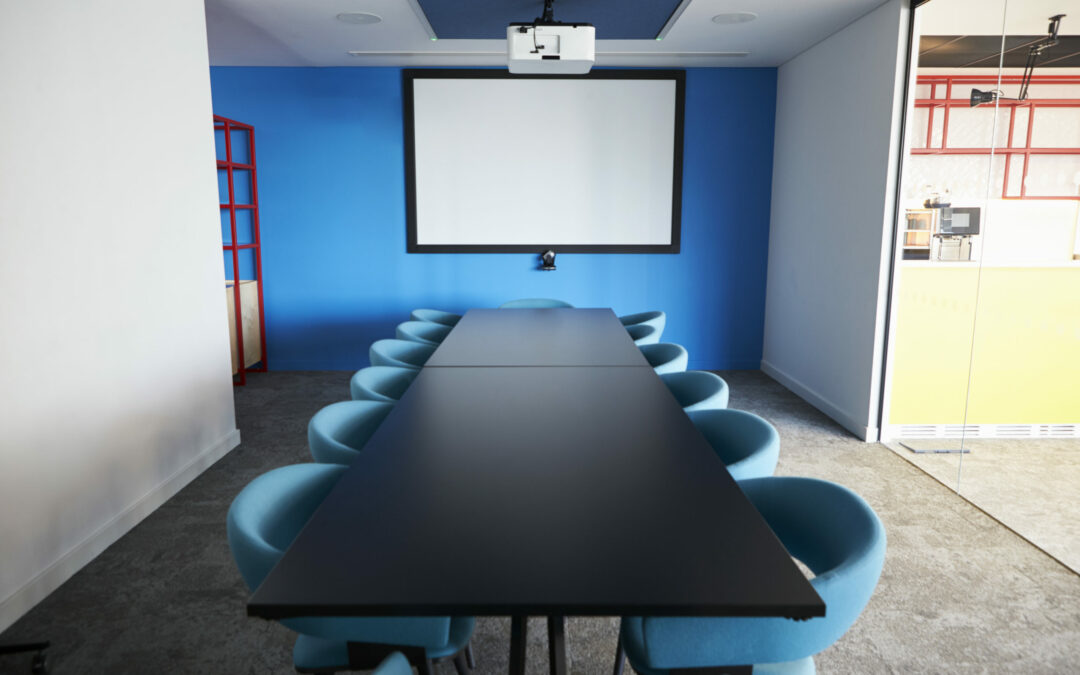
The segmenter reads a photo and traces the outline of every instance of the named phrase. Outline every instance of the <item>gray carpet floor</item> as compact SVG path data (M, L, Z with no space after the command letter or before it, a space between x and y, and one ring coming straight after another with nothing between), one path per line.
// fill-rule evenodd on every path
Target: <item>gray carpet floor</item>
M761 372L721 372L732 387L731 406L762 414L779 428L782 444L778 474L815 476L841 482L863 495L883 519L890 541L884 569L876 594L855 626L837 643L816 658L821 673L1077 673L1080 662L1080 577L881 445L861 443ZM246 592L230 556L225 536L225 515L231 500L250 479L278 465L308 461L305 424L319 407L348 397L348 372L256 373L235 395L242 443L1 635L0 642L43 638L52 640L51 659L54 673L291 673L292 634L278 624L245 617ZM576 618L568 621L568 650L572 674L610 673L618 624L614 618ZM499 618L480 618L474 639L479 675L506 673L510 621ZM542 618L530 622L529 673L546 673L546 635ZM29 673L29 660L0 656L0 672Z
M1080 574L1080 438L1055 438L1051 439L966 439L962 444L969 452L965 454L916 454L897 442L886 444L890 449L952 489L959 491L960 495ZM933 441L921 439L919 447L961 448L959 440Z

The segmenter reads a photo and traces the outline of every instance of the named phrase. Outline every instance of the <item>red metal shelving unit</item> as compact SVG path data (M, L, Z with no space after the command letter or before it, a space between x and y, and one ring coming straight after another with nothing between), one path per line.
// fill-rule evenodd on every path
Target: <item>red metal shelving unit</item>
M260 231L255 146L253 126L217 115L213 115L215 131L222 131L225 151L225 160L217 159L218 173L224 171L227 179L227 203L220 203L220 209L229 213L230 235L229 243L223 242L223 253L231 258L233 274L232 285L235 315L235 336L237 344L238 368L233 385L246 385L246 372L266 372L268 364L267 357L261 259ZM260 360L257 366L248 368L245 362L242 318L240 256L240 250L250 250L253 254L259 318ZM245 171L250 173L251 203L238 203L234 179L234 171ZM241 243L238 238L237 211L251 210L251 242ZM233 131L240 131L246 140L248 163L233 161Z

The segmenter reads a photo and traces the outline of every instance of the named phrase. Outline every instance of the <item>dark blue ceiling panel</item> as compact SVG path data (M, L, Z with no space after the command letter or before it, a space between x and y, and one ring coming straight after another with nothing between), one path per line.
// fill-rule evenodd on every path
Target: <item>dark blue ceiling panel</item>
M438 39L505 39L507 26L513 22L530 22L543 13L543 0L418 0ZM590 23L596 26L596 39L654 39L678 6L681 0L554 0L554 17L556 21Z

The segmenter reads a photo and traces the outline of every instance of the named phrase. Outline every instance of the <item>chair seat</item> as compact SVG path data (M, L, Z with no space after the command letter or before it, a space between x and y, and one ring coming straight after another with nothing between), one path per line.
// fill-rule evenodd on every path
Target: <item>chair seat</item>
M460 315L440 310L430 309L414 309L410 315L411 319L417 321L424 321L431 322L448 326L454 326L459 322L462 317Z
M655 327L658 341L665 328L666 324L666 314L662 311L650 311L620 316L619 319L622 324L628 327L634 325L647 325Z
M740 480L773 475L778 462L780 447L779 434L769 422L753 413L730 409L692 411L688 413L690 419L727 467L733 478Z
M348 670L348 649L346 640L328 639L306 634L299 634L295 643L293 653L294 667L298 670L306 671L329 670ZM474 617L455 617L451 619L448 642L442 646L424 648L428 658L435 659L452 656L466 647L471 637L475 624ZM334 622L340 619L327 618L320 621ZM384 640L380 644L395 644ZM352 619L342 619L347 622Z
M636 324L625 327L636 345L655 344L659 342L660 338L660 333L654 326L646 324Z
M311 419L308 426L308 442L311 453L316 463L350 465L359 455L360 451L393 408L394 403L363 400L350 400L333 403L319 410Z
M430 345L438 345L445 339L453 327L433 322L412 320L403 322L396 327L396 338Z
M372 366L389 366L410 368L419 370L435 351L436 347L411 341L396 339L382 339L374 342L369 349L369 358Z
M419 373L417 369L388 366L370 366L361 369L354 374L350 381L350 392L352 400L365 400L396 403L408 388Z
M675 343L659 343L653 344L640 345L639 348L649 364L657 374L686 371L688 364L688 353L684 347Z
M729 399L729 387L723 379L710 371L689 371L665 373L659 375L679 403L687 412L703 410L723 409L727 407Z
M752 668L752 675L816 675L816 666L813 658L808 656L797 660L779 663L763 664L754 664ZM640 659L632 660L634 671L639 675L667 675L672 671L665 669L654 669L640 665ZM626 644L628 656L631 648Z

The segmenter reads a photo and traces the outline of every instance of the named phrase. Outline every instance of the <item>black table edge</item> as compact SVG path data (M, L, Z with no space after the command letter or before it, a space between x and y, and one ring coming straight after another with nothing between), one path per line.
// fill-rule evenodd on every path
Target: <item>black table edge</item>
M272 620L307 617L449 616L511 616L518 615L541 616L652 616L675 617L736 617L783 618L802 620L825 616L826 608L823 601L818 604L807 606L778 605L770 607L741 608L735 607L635 606L622 605L602 606L582 606L545 604L523 605L465 605L461 604L404 606L398 605L344 606L333 608L322 605L294 605L286 609L278 605L247 605L247 615Z

